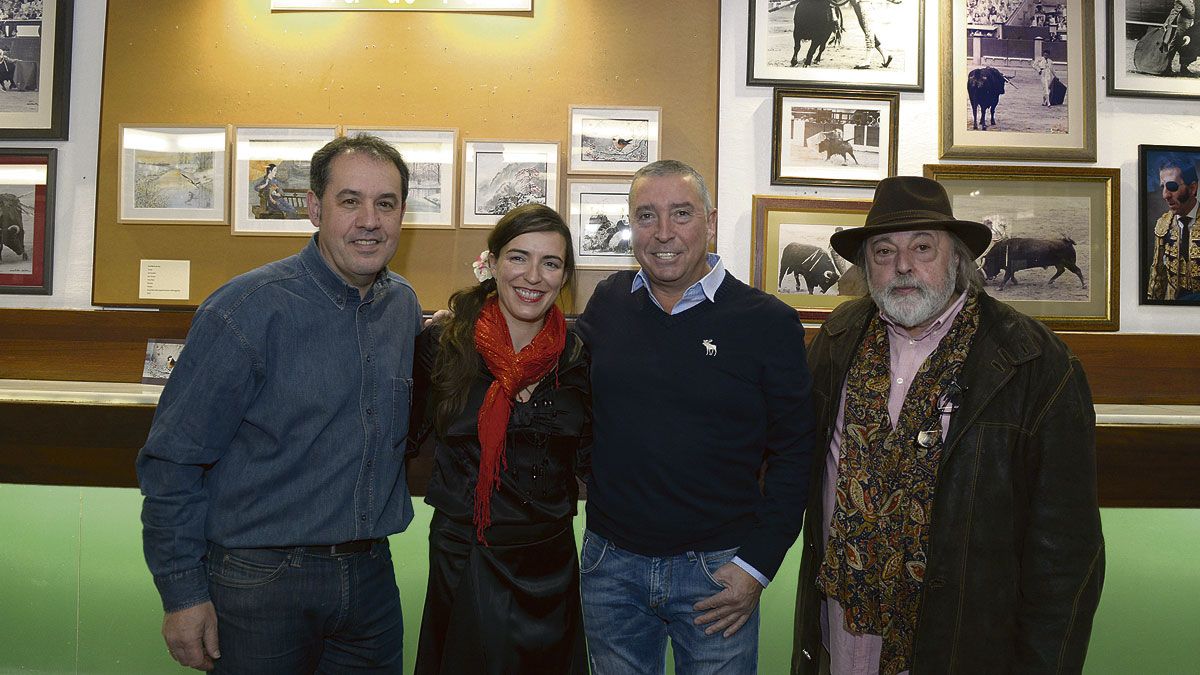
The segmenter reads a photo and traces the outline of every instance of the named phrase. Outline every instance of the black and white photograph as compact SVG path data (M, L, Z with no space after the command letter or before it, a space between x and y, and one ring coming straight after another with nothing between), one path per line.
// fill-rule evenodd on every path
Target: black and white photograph
M50 294L52 277L56 149L11 149L0 151L0 294Z
M1117 169L1026 166L1021 167L926 165L926 175L939 181L948 191L955 217L985 224L992 230L992 242L976 262L985 277L985 289L990 295L1048 323L1100 330L1116 330L1116 217L1115 209L1119 175Z
M570 158L568 166L568 173L631 175L643 166L659 159L659 147L661 132L661 109L656 107L630 108L570 106Z
M748 85L781 86L803 86L900 91L924 91L924 0L750 0Z
M8 138L63 140L67 138L70 62L70 42L72 2L68 0L2 0L0 4L0 131Z
M1200 305L1200 235L1196 223L1198 212L1198 171L1200 167L1200 147L1189 146L1139 145L1139 303L1154 305Z
M1196 21L1195 0L1108 0L1107 65L1107 91L1110 96L1126 96L1181 99L1200 98L1200 26Z
M845 227L831 224L780 223L777 256L779 269L778 294L839 295L863 295L861 274L856 272L847 277L844 289L840 282L854 268L853 264L834 251L830 244L830 237Z
M539 142L469 141L465 144L463 227L491 227L506 213L513 208L527 203L539 203L558 209L558 143Z
M228 135L226 127L156 127L120 125L120 210L118 222L203 223L226 224L228 167L227 158Z
M628 197L631 183L627 180L604 181L568 181L569 202L566 215L571 232L578 266L586 268L631 268L637 264L632 252L632 225L629 214Z
M776 89L773 129L772 185L835 185L873 187L880 179L895 174L899 93L890 93L793 90Z
M457 143L457 129L357 127L343 127L344 135L364 133L379 136L396 148L405 160L410 170L409 191L403 227L417 229L450 229L454 227L454 183L457 169L455 162Z
M317 230L308 218L306 197L309 187L309 171L312 154L336 136L336 127L265 127L257 128L237 127L234 132L234 205L232 231L236 235L298 235L309 236Z
M996 157L1094 160L1095 152L1095 99L1092 48L1094 42L1091 4L1078 0L1035 2L1031 0L943 0L943 31L950 25L950 34L941 36L951 44L942 54L953 59L951 68L943 63L942 113L943 157Z
M184 340L176 339L160 339L148 339L141 383L146 384L165 385L169 378L177 362L185 344Z
M271 11L409 11L432 12L527 12L532 10L533 0L487 0L483 3L479 0L403 0L355 0L351 3L346 0L270 0Z

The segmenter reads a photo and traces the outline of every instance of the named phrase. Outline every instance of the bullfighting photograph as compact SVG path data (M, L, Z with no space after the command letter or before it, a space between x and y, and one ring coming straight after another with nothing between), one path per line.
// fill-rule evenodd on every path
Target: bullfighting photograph
M924 91L924 0L750 0L748 85L803 86L901 91Z
M1139 304L1164 305L1200 305L1200 229L1196 224L1198 214L1198 172L1200 168L1200 147L1155 145L1139 145L1139 153L1139 290Z
M28 150L8 149L0 153L0 293L29 294L50 294L52 253L53 187L53 171L55 164L55 150Z
M1116 193L1119 174L1117 169L1013 166L929 165L925 167L926 175L942 183L950 196L953 213L960 219L983 223L992 231L991 243L975 262L984 277L984 290L991 296L1039 319L1066 322L1112 317L1115 322L1117 225Z
M1093 159L1095 152L1095 90L1092 51L1094 22L1091 3L1080 0L1041 2L1033 0L943 0L943 58L953 59L942 67L942 152L945 157L1006 157L1016 159Z
M872 187L881 179L896 174L896 122L899 97L897 93L851 92L777 89L774 95L772 185L834 185Z
M1195 0L1108 0L1107 66L1108 95L1172 98L1200 98L1200 26L1196 20Z

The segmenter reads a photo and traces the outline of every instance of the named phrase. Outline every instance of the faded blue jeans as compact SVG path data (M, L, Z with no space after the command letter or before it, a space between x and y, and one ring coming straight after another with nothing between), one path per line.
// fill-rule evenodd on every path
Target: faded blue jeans
M740 675L757 673L759 612L757 608L744 626L729 639L720 634L704 635L705 626L694 625L694 619L702 613L693 609L694 604L721 591L724 587L712 578L713 572L736 556L736 549L713 552L691 552L665 557L648 557L620 549L591 530L585 532L581 553L581 590L585 627L593 675L661 675L665 668L666 639L670 636L675 659L675 672L679 675Z
M401 673L403 625L400 602L387 539L373 544L369 552L341 555L313 554L297 548L229 549L209 543L207 563L210 593L218 618L218 638L221 655L214 673Z

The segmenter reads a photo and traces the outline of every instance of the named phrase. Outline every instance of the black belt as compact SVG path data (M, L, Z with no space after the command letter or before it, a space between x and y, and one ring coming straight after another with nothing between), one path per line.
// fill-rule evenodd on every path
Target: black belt
M374 544L383 540L381 539L363 539L331 545L311 546L303 546L297 547L305 553L317 555L344 555L369 552Z

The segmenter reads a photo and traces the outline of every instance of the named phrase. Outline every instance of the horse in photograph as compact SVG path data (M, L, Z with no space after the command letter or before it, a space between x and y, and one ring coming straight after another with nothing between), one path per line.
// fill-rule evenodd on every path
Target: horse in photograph
M987 127L986 117L990 109L992 127L996 125L995 112L1000 96L1005 93L1005 83L1012 84L1012 76L1007 76L991 66L972 70L968 75L967 84L968 95L972 110L972 129L980 129L986 131Z
M1046 107L1054 105L1062 105L1066 95L1066 87L1057 76L1054 71L1050 59L1043 55L1031 61L1031 67L1038 72L1042 89L1042 105Z
M805 66L819 63L826 47L830 41L830 37L840 30L840 26L831 4L826 0L797 0L793 17L793 54L789 65L793 67L798 66L798 56L804 40L810 40L810 45L804 61Z
M810 294L815 294L818 286L823 294L837 283L840 276L830 255L825 249L808 244L794 242L788 244L781 253L779 283L781 287L787 274L792 273L798 292L802 276Z
M822 140L818 143L818 153L824 153L826 156L825 161L829 161L834 155L838 155L842 156L844 165L848 164L847 154L858 165L859 163L855 155L851 142L843 139L838 135L834 134L826 134Z
M0 259L3 259L3 249L6 247L21 256L21 260L30 260L24 244L25 232L23 226L23 215L28 210L26 206L22 204L16 195L9 193L0 194Z
M1080 279L1082 286L1086 289L1086 282L1076 262L1075 242L1071 238L1063 237L1057 240L1016 237L999 240L984 256L982 270L987 280L992 280L1004 269L1005 274L997 290L1001 290L1010 282L1017 284L1015 273L1024 269L1056 267L1057 271L1047 282L1047 286L1069 269Z

